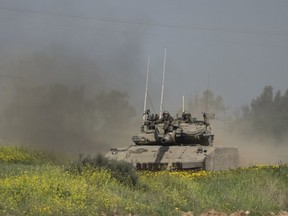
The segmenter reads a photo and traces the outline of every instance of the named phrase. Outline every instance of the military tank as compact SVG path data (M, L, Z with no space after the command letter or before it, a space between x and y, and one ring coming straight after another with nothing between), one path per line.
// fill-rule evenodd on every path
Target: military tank
M191 170L195 169L212 170L221 170L238 167L238 149L234 148L222 148L213 146L214 136L211 131L209 120L209 113L203 113L203 120L198 120L192 117L190 113L184 111L184 96L182 107L183 112L181 117L172 118L169 112L164 111L162 115L163 105L163 100L165 73L166 51L165 47L162 82L162 86L159 115L155 114L150 115L150 111L146 109L149 69L149 56L148 58L145 93L144 97L143 122L140 133L132 137L133 145L119 148L113 148L106 154L106 158L115 160L124 161L131 163L139 170L159 170L166 169L171 170L175 169L182 170Z
M154 171L166 169L171 170L194 170L192 169L200 170L200 169L209 171L230 169L238 166L239 161L238 148L222 148L213 146L214 136L211 131L211 127L209 121L207 113L203 113L203 120L197 120L196 118L192 118L190 113L184 112L180 118L176 117L175 119L170 116L169 112L165 111L163 112L163 116L159 119L157 114L155 115L150 115L149 109L145 114L145 120L141 128L141 132L137 135L132 137L133 145L119 148L113 148L106 154L106 158L116 160L126 161L133 164L137 170L149 170Z

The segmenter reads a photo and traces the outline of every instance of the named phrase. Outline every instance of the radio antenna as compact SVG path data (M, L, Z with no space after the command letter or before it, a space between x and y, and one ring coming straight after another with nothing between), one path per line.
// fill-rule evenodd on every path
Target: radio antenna
M185 99L183 95L182 98L182 114L185 110Z
M208 101L209 87L209 78L210 78L208 73L207 87L206 94L206 114L208 111Z
M164 60L163 69L162 84L161 96L160 105L160 110L159 117L162 118L163 106L163 97L164 91L165 75L166 59L166 48L165 46L164 55Z
M148 81L150 66L150 55L148 55L147 69L146 78L145 90L144 99L144 104L143 119L143 124L146 120L146 116L147 102L148 86Z

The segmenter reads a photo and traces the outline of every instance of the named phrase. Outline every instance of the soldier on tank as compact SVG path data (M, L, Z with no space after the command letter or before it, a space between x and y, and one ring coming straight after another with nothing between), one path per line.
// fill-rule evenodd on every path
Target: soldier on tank
M172 122L174 119L173 118L168 111L164 111L161 119L159 119L163 122L168 121Z
M157 114L155 114L155 118L154 121L158 121L159 119L159 115Z
M188 112L184 111L182 114L182 119L185 123L189 123L189 116Z
M155 129L155 124L160 122L156 122L159 120L159 115L157 114L153 115L155 114L150 114L150 110L148 108L147 110L144 114L148 115L147 116L147 119L145 123L143 123L149 127L147 128L151 130Z
M155 118L154 114L151 114L149 119L152 123L155 119Z
M203 114L204 122L206 126L209 130L211 130L211 126L209 122L207 114L204 112Z
M144 113L144 115L148 116L145 118L149 121L151 117L150 114L150 110L148 108Z
M193 118L191 114L192 113L188 113L188 117L190 122L191 123L195 122L196 118Z
M193 117L192 119L191 113L189 113L185 111L182 113L182 120L186 123L192 123L193 121Z
M172 125L172 123L174 120L172 116L169 115L171 114L167 111L164 111L163 114L162 118L158 121L160 121L160 123L164 123L163 129L165 133L169 132L170 129Z

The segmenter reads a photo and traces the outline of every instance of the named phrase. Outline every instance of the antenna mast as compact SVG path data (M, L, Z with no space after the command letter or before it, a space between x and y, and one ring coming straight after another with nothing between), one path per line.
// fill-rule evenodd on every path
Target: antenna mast
M183 95L182 98L182 114L185 110L185 100Z
M209 73L208 75L207 87L206 94L206 114L208 111L208 100L209 86Z
M166 48L165 46L164 55L164 61L163 70L162 85L161 95L160 106L160 110L159 117L162 118L163 106L163 100L164 88L165 78L165 74L166 58Z
M148 55L147 71L146 76L145 92L144 99L144 104L143 119L143 123L145 122L146 118L146 114L145 114L147 107L147 102L148 86L148 81L150 66L150 55Z

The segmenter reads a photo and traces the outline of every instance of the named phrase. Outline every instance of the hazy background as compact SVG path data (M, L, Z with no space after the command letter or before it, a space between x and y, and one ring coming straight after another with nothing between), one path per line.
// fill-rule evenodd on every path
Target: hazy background
M70 117L82 119L86 123L80 124L76 119L74 128L71 123L66 123L67 132L66 137L83 128L82 136L89 134L89 141L82 139L88 149L94 149L93 145L96 141L107 147L113 146L117 139L108 141L99 122L107 122L110 117L107 113L113 110L129 110L129 114L125 112L118 121L133 117L132 123L141 118L147 61L147 56L151 55L149 87L149 109L158 113L160 95L164 48L167 47L166 79L164 107L174 113L180 109L182 94L187 100L192 100L196 94L201 95L207 88L209 75L209 89L223 98L225 108L220 114L221 120L217 127L221 130L227 118L233 116L243 105L247 105L262 92L264 86L270 85L277 90L286 91L288 76L288 2L279 0L270 1L262 0L248 0L234 1L226 0L209 1L201 0L197 1L149 0L144 1L126 0L79 1L75 0L0 0L0 90L2 139L6 141L42 142L46 145L65 146L66 149L73 140L75 149L81 148L80 140L61 138L61 124L56 122L42 124L41 116L48 112L46 119L60 119L55 116L64 116L57 112L61 107L63 114L72 104L73 98L84 106L70 112ZM48 109L54 100L51 95L58 93L67 99L60 105ZM88 109L93 116L97 113L89 133L83 127L89 127L84 119L91 119L90 115L84 116ZM107 106L115 109L99 108L96 101L101 93ZM33 135L38 134L41 126L45 135L35 140ZM106 124L107 137L115 136ZM118 108L112 103L115 97L120 99ZM128 130L128 121L117 126ZM55 136L55 131L60 133L51 141L49 137ZM35 101L42 105L40 110L35 105ZM29 130L30 137L23 138L28 134L23 129ZM47 125L54 130L45 130ZM14 141L11 137L19 137ZM99 141L100 134L104 137ZM35 123L29 122L34 118ZM99 123L100 127L93 127ZM29 110L30 115L24 110ZM26 128L34 128L32 131Z

